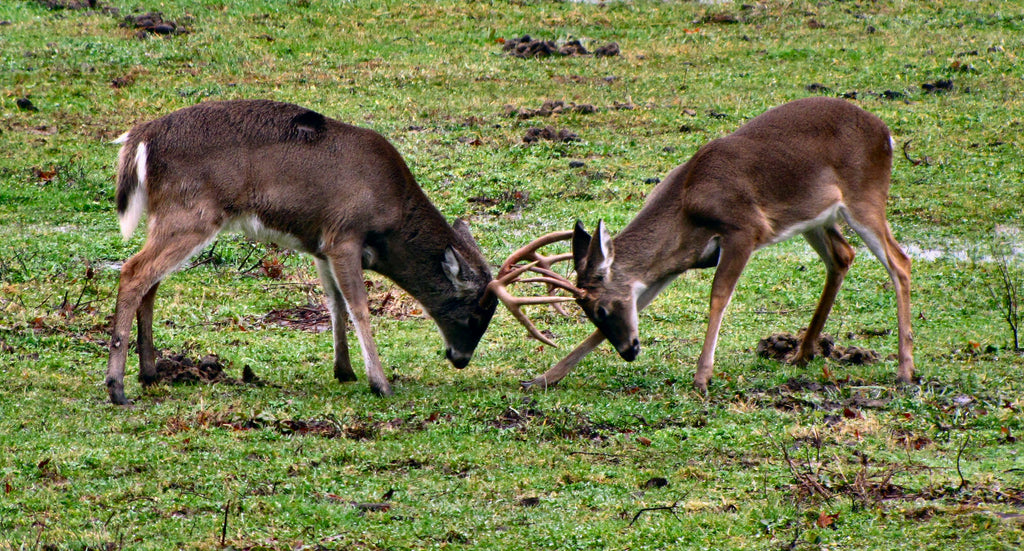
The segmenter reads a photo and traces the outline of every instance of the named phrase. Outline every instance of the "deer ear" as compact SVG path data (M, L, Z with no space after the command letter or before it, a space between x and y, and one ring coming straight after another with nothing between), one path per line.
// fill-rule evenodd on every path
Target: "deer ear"
M591 237L585 230L581 221L577 220L574 229L572 239L572 250L575 269L579 274L585 267L587 252L591 241Z
M609 271L614 258L614 249L612 240L602 219L598 224L595 234L595 239L592 239L587 250L587 265L590 266L593 274L605 276Z
M460 218L453 221L452 228L455 233L469 245L478 246L474 238L471 233L468 223Z
M457 293L464 294L473 291L473 284L465 278L461 277L463 273L463 268L466 264L459 253L450 245L445 248L444 257L442 263L442 268L447 279L451 282ZM466 271L472 271L467 266Z

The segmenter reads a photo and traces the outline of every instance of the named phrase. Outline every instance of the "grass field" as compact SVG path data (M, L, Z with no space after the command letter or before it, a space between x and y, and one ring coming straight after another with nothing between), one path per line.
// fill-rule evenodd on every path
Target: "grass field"
M1024 288L1024 95L1024 4L998 1L669 2L200 0L4 0L0 13L0 549L1015 549L1024 544L1023 357L1006 318L1008 288ZM375 337L396 396L376 398L364 381L340 386L331 376L332 348L311 259L227 233L160 286L154 337L165 355L217 356L225 374L217 383L139 385L132 353L126 383L132 407L110 406L103 380L119 264L140 248L145 231L123 242L114 210L115 139L134 124L207 99L265 98L298 103L335 118L380 131L400 150L422 187L446 217L467 219L491 264L541 233L605 220L614 234L626 224L655 183L704 144L776 104L811 95L843 96L887 121L897 144L888 214L897 239L915 254L912 304L919 385L896 385L895 297L885 271L849 232L859 253L825 329L840 345L877 349L883 361L857 366L819 358L803 369L756 356L758 339L807 324L824 280L824 269L806 242L797 239L758 252L744 274L725 320L708 395L690 387L706 321L711 270L686 273L641 314L642 355L627 365L607 346L598 349L559 385L544 392L522 392L518 382L544 372L592 329L577 309L567 319L535 307L530 316L559 338L560 350L529 341L508 312L498 312L467 370L448 366L435 326L401 290L370 273ZM503 42L525 35L562 44L577 38L591 52L614 41L620 54L517 58L503 51ZM523 142L529 129L547 126L576 134L575 141ZM522 118L548 100L594 107ZM155 10L163 21L138 19ZM358 344L349 338L359 373Z

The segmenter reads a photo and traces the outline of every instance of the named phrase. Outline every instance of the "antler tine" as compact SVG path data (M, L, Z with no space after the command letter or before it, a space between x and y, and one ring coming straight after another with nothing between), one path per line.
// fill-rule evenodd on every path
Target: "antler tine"
M530 336L549 346L558 348L556 343L542 334L522 311L522 305L543 304L551 304L558 311L564 315L559 303L571 301L583 292L566 278L551 269L552 264L570 259L572 254L562 254L546 256L538 253L538 249L549 244L570 239L574 233L570 231L549 233L536 239L512 253L505 261L499 271L497 278L488 285L488 291L500 300L527 330ZM548 296L522 297L515 297L508 291L507 286L517 282L534 283L544 283L547 287ZM561 297L550 294L556 289L562 289L572 293L573 297ZM540 277L520 279L526 271L537 273ZM531 261L527 264L518 265L525 260Z
M573 231L561 231L547 234L540 237L531 242L512 253L505 261L499 271L499 277L511 270L513 266L526 259L538 261L542 267L549 268L552 263L563 260L560 258L557 260L552 260L558 257L565 256L565 259L571 258L571 255L557 255L554 257L544 257L536 253L538 249L549 244L570 239L573 235Z

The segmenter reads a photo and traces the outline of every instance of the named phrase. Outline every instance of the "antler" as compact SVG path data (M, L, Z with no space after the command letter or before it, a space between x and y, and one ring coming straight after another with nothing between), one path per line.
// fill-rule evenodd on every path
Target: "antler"
M552 304L555 309L565 315L559 303L571 301L582 295L582 291L567 279L551 269L553 264L571 259L571 253L547 256L537 253L538 249L549 244L570 239L573 234L572 230L550 233L540 237L519 249L509 256L500 268L497 278L488 285L487 292L492 293L507 307L512 314L527 330L532 337L550 346L557 348L557 344L545 336L538 330L521 309L523 305L542 304ZM508 286L515 282L547 284L548 296L514 297L508 290ZM562 289L572 293L573 297L561 297L550 294L556 289ZM527 271L534 272L540 276L520 279ZM529 261L528 265L518 265L525 260Z

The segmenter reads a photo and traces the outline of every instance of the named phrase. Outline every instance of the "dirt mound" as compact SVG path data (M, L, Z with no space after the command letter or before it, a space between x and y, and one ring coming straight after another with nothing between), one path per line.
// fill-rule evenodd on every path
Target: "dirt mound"
M148 12L143 14L126 16L120 27L132 29L138 29L136 36L140 38L145 38L148 34L169 35L176 35L185 34L189 32L186 27L170 20L164 20L162 12Z
M566 129L557 130L551 126L547 126L542 128L536 127L528 129L527 133L523 136L523 142L528 144L537 142L542 139L551 141L562 142L572 142L579 141L579 135Z
M237 380L228 376L224 372L224 367L217 355L207 355L197 360L190 358L184 354L174 353L158 359L156 363L157 381L172 384L225 383L237 383Z
M594 105L586 104L566 103L560 100L547 100L542 104L540 108L532 109L510 105L504 105L504 114L508 117L524 120L536 117L548 117L556 114L567 113L592 114L597 110Z
M836 345L834 337L827 335L822 335L818 341L818 348L822 356L845 364L862 365L877 363L881 359L881 355L876 351L854 346L845 347ZM759 341L756 350L758 356L783 362L789 354L796 350L802 337L786 332L771 335Z
M589 52L579 40L570 40L560 45L553 40L545 40L535 39L526 34L521 37L504 40L503 50L510 56L521 58L546 57L554 55L563 56L584 56L593 55L597 57L616 56L620 54L620 48L617 43L612 42L595 49L593 53Z

